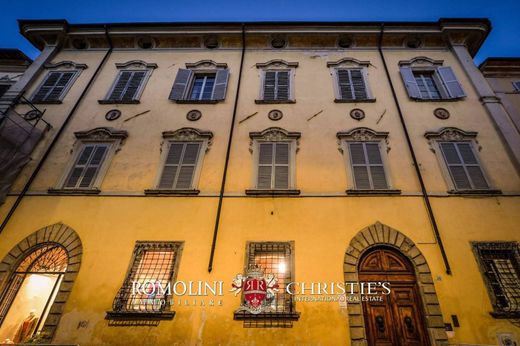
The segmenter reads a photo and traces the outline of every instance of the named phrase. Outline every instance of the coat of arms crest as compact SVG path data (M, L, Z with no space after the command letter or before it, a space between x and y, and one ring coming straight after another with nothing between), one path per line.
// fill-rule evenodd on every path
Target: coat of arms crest
M248 269L245 278L242 274L238 274L233 280L231 292L234 292L235 296L239 294L243 289L243 297L244 299L238 311L247 311L253 314L258 314L262 312L268 312L274 309L275 292L277 292L279 288L276 277L270 273L265 275L261 267L252 264Z

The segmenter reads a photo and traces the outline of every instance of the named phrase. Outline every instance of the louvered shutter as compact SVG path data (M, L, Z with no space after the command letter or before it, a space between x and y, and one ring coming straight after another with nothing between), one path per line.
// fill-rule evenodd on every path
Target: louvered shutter
M80 153L65 183L64 187L69 188L91 188L107 154L109 146L108 144L86 144Z
M275 90L276 88L276 76L277 72L275 71L265 71L264 82L263 95L263 99L266 100L275 100L276 98Z
M215 84L212 97L212 100L224 100L225 98L227 87L229 76L229 70L227 69L218 69L216 75L215 80Z
M184 143L174 143L176 142L170 144L169 150L166 159L165 163L159 184L159 188L164 189L169 189L173 188L174 183L184 147Z
M451 67L438 67L437 71L451 99L452 98L460 98L466 96L463 90L461 85Z
M289 100L290 94L290 78L289 71L277 71L276 90L276 100Z
M59 72L55 71L49 73L47 77L34 96L32 100L33 102L52 101L58 101L69 84L76 72L73 71L69 72Z
M169 98L171 100L183 100L185 97L185 93L193 72L188 69L179 69L174 82Z
M146 75L146 71L133 71L131 76L127 83L126 89L124 93L121 98L121 100L126 101L130 101L136 99L138 91Z
M384 165L381 156L379 145L378 143L368 142L353 142L349 144L350 155L355 187L357 189L388 189L388 185Z
M289 143L275 143L275 155L274 170L275 168L274 177L274 189L289 189L289 174L290 164L289 151L290 147Z
M114 101L116 101L121 100L125 92L126 87L128 83L132 76L132 72L130 71L120 71L118 78L115 84L109 97L109 100Z
M400 73L410 98L419 99L421 98L421 94L416 80L414 75L412 69L408 67L401 67L400 69Z
M197 164L201 146L201 142L172 142L170 146L165 163L159 184L159 189L190 189L193 185L193 179Z
M471 144L466 142L445 142L440 144L442 153L456 189L488 189L489 187L479 163L471 148Z
M350 74L348 70L337 70L338 85L339 93L339 98L345 100L349 100L353 99L352 87L350 81Z
M259 146L258 172L257 179L257 189L271 189L271 185L273 168L273 153L274 143L260 143Z
M367 99L367 92L364 78L363 73L361 69L350 69L346 70L337 70L338 81L339 95L341 99L346 100L362 100Z
M192 187L193 176L195 171L196 166L200 147L200 143L186 143L185 146L181 165L179 170L179 174L177 180L175 188L180 189L188 189Z

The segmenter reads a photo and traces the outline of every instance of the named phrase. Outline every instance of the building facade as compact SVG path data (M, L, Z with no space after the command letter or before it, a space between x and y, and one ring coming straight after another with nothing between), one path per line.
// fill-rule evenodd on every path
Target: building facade
M70 24L65 21L20 21L21 33L43 52L13 89L31 103L14 103L9 110L24 115L36 106L49 126L12 184L0 211L2 222L0 238L0 340L86 345L147 344L300 344L395 345L504 344L520 341L519 247L520 207L520 136L503 104L472 60L490 30L490 22L480 19L443 19L433 23L342 23ZM277 281L275 289L269 292L265 311L252 313L241 308L250 298L236 290L241 282L237 274ZM392 290L382 301L366 299L361 282L389 282ZM173 283L172 301L154 287L136 293L134 283L149 280L162 286ZM330 291L341 285L352 288L346 292Z

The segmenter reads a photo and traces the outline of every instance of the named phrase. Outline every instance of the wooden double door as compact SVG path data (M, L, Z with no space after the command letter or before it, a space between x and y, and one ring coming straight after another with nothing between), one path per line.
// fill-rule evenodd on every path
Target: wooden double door
M362 258L359 268L359 282L390 282L390 294L384 295L385 289L378 288L378 296L382 297L382 302L376 299L363 301L363 307L366 331L369 345L385 346L389 345L402 346L429 346L430 344L426 328L425 320L416 279L412 265L401 253L389 248L376 248L368 253Z

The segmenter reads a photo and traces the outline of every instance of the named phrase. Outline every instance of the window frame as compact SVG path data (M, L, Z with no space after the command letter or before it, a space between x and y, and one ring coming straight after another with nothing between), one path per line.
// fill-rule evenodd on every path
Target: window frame
M427 101L441 101L450 99L447 92L446 88L442 80L437 71L437 68L430 68L422 67L420 68L412 68L412 73L417 80L416 74L426 75L426 74L430 75L436 89L439 95L439 98L432 98L430 90L428 90L428 97L425 97L421 94L420 100Z
M137 69L122 69L118 70L116 77L107 93L102 101L105 103L121 104L130 103L139 103L143 92L148 81L151 76L153 69ZM120 99L116 100L110 98L121 77L124 72L145 72L145 75L142 80L132 100L124 100Z
M364 66L355 66L341 67L342 66L332 68L333 84L334 91L335 95L335 103L345 103L368 102L373 102L376 100L373 96L369 85L368 76L368 68ZM360 70L362 75L364 85L366 94L366 98L360 99L347 99L342 97L339 77L339 72L347 70Z
M252 185L254 190L283 191L290 191L295 189L296 185L296 168L295 170L296 162L296 140L292 139L281 140L255 139L254 141L253 160L254 164L253 181ZM288 188L286 189L277 188L273 187L274 181L274 169L271 173L271 189L259 188L258 185L258 180L260 152L260 144L265 144L268 143L289 143L288 178Z
M30 99L33 104L58 104L62 103L64 99L78 78L84 68L76 68L74 69L49 69L45 76L32 93ZM40 90L45 84L50 77L52 73L71 73L72 71L73 75L61 92L57 100L35 100L36 96Z
M375 192L392 190L392 186L391 179L389 172L389 164L387 154L387 146L384 140L380 139L376 139L363 141L351 139L347 139L343 141L343 145L345 156L347 171L348 184L349 190L354 191L373 191ZM350 143L359 143L364 144L365 159L367 159L367 155L365 147L366 143L373 143L378 145L380 155L382 162L381 166L382 166L384 171L387 188L385 189L377 189L373 188L373 185L371 173L369 171L369 179L371 187L370 189L362 189L357 187L353 170L352 155L351 156ZM365 166L373 166L367 163Z
M261 84L258 102L259 101L266 103L295 103L294 89L295 69L293 68L266 68L261 70L261 77L260 75ZM288 72L289 87L288 94L288 100L283 100L278 99L268 100L264 99L264 92L266 76L266 72ZM275 84L275 91L277 87Z

